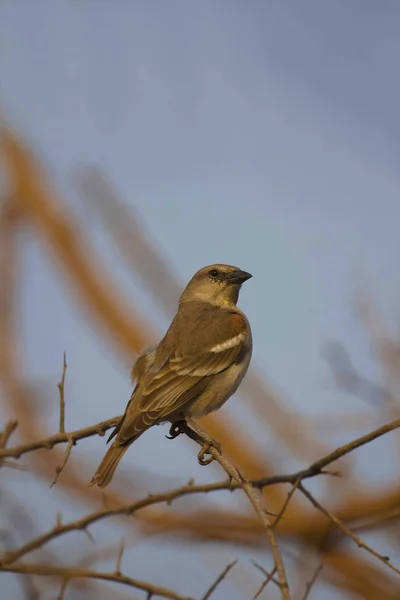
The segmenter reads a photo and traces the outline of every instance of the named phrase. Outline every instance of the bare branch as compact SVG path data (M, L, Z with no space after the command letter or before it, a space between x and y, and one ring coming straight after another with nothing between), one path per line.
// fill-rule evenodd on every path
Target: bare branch
M224 579L232 568L236 565L237 561L238 560L236 560L229 564L228 564L224 570L218 577L215 581L202 598L201 600L208 600L217 587Z
M253 486L251 482L243 478L237 469L232 466L221 453L220 449L215 447L215 443L205 431L195 422L196 431L190 428L188 424L184 421L179 423L179 429L203 447L203 451L199 453L199 461L201 465L205 452L211 455L212 458L218 462L232 480L236 482L244 491L258 516L265 527L275 564L278 573L279 583L283 600L290 600L289 589L284 564L276 538L270 521L266 511L262 506L262 498L260 490ZM171 434L174 429L173 424L171 428Z
M73 438L69 439L67 447L65 453L64 459L61 465L56 468L56 474L54 479L50 487L52 487L56 484L59 477L59 476L66 465L67 462L71 453L74 443Z
M254 487L260 488L279 483L290 483L295 484L298 478L302 481L324 472L325 467L358 448L400 427L400 419L396 419L387 424L338 448L324 457L314 462L306 469L290 474L273 476L250 481ZM75 444L79 440L96 435L103 436L107 430L117 425L122 416L118 416L105 421L68 433L58 433L47 438L26 444L9 448L0 448L0 458L19 458L24 454L41 449L52 449L55 445L68 442L71 438ZM235 489L241 487L239 483L234 481L230 483L222 482L205 486L207 489L195 491L214 491L222 489Z
M75 444L78 440L97 435L104 436L105 432L111 428L116 426L121 418L120 416L101 422L69 433L58 433L46 438L25 444L9 448L0 449L0 459L8 457L17 459L27 453L41 449L51 449L55 446L62 443L66 443L70 441L71 438Z
M89 579L94 579L113 582L125 585L142 590L153 596L165 598L172 600L194 600L190 597L182 596L166 588L149 583L120 574L87 570L73 567L62 567L38 564L20 564L14 565L3 566L2 570L7 572L56 577L61 577L63 581L80 578Z
M301 476L299 476L289 492L286 499L284 503L273 524L273 529L275 530L279 522L283 516L291 499L293 496L301 480Z
M356 543L358 547L362 548L377 558L393 571L400 575L400 570L391 563L389 556L382 555L369 546L357 536L338 518L327 509L320 504L309 491L305 489L301 483L299 483L299 488L314 506L336 525L349 537Z
M323 564L320 564L317 568L311 580L306 584L306 588L305 593L302 600L306 600L309 596L311 590L319 575L323 568Z
M0 434L0 448L3 449L5 448L7 444L10 437L17 427L19 423L15 420L10 420L7 424L4 430Z
M360 437L345 445L338 448L334 451L323 458L313 463L307 471L310 473L318 473L322 472L323 468L359 447L371 442L380 437L400 427L400 419L398 418L383 426L365 435ZM300 478L304 480L304 477Z
M275 582L275 583L279 585L277 581L273 578L277 570L275 565L274 567L270 573L269 573L257 563L254 561L251 562L255 565L265 576L266 574L266 578L256 593L253 598L253 600L256 600L261 594L265 588L271 580Z
M200 485L194 485L191 481L186 485L169 492L151 495L135 502L117 507L106 507L78 520L63 525L59 523L52 529L22 546L18 549L7 553L0 559L0 564L10 564L26 554L44 545L56 537L72 531L80 530L85 531L89 536L88 527L99 520L113 516L125 514L130 515L143 508L165 502L169 505L175 500L188 495L226 490L239 490L242 486L229 475L230 479L215 483ZM344 455L372 440L400 426L400 419L389 424L364 436L336 450L313 464L307 469L292 474L280 475L250 481L252 487L261 489L268 486L281 483L292 483L294 486L296 482L324 473L323 468ZM88 437L95 434L112 426L109 420L92 427L83 429L69 434L72 439L82 439L78 436ZM114 418L114 423L118 422L118 418Z

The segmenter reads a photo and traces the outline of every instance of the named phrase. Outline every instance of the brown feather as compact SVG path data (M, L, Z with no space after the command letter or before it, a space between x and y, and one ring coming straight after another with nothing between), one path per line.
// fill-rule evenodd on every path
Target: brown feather
M108 450L103 458L90 483L89 486L97 485L102 488L106 487L110 482L118 465L129 446L129 445L124 446L118 445L114 443Z

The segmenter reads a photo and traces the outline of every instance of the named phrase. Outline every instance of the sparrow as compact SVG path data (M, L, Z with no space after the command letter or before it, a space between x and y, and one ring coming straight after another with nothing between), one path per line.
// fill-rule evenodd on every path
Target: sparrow
M196 272L181 295L177 312L166 334L157 346L142 353L132 368L132 380L135 386L123 416L107 441L114 440L100 464L89 485L96 485L103 488L109 484L121 459L130 445L152 426L168 421L174 423L190 418L204 416L219 409L236 391L248 369L252 352L252 337L250 325L245 315L236 305L242 284L253 276L233 265L215 264L203 268Z

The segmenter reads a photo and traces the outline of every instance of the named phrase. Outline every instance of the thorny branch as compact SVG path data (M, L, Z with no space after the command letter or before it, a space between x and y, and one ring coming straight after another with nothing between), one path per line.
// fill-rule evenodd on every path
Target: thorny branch
M377 552L358 537L338 518L331 512L320 504L310 492L304 488L304 486L300 483L298 487L307 499L334 524L338 527L360 547L364 549L382 562L388 567L399 575L400 575L400 570L390 562L390 558Z
M286 499L273 524L273 528L275 529L282 518L297 488L301 481L301 475L299 475L299 476L289 492Z
M104 436L105 432L111 428L116 426L121 418L120 416L101 422L69 433L58 433L41 440L36 441L9 448L0 448L0 459L7 458L13 458L17 459L30 452L42 449L51 449L58 444L70 442L71 438L74 444L79 440L96 435Z
M56 484L61 473L64 468L65 467L71 453L74 442L72 438L70 438L67 446L62 464L56 468L56 472L55 477L50 487L52 487Z
M87 570L73 567L62 567L38 564L20 564L16 565L9 565L1 568L5 572L57 577L62 578L64 591L67 582L72 579L82 578L87 579L94 579L118 583L136 588L145 591L151 596L166 598L172 600L193 600L193 598L180 595L166 588L149 583L114 572L103 572Z
M236 560L226 566L224 570L210 587L204 595L201 600L209 600L209 599L217 587L225 578L231 569L236 565L237 561L238 560Z
M262 488L269 485L280 483L290 483L294 485L298 479L303 480L324 473L324 468L356 449L400 427L400 418L392 421L340 447L313 463L307 468L288 475L279 475L251 480L253 487ZM58 433L47 438L26 444L8 448L0 448L0 459L7 458L18 458L27 453L41 449L51 449L56 445L69 442L71 438L74 443L80 440L96 435L104 436L105 432L111 428L116 426L122 417L118 416L108 420L68 433ZM230 484L222 482L210 485L215 486L205 491L211 491L222 489L235 489L242 486L234 482Z
M306 584L306 588L305 593L302 599L303 600L307 600L307 598L308 598L312 588L316 581L319 575L323 568L323 564L320 564L315 571L310 581Z
M241 488L240 484L230 479L214 483L195 485L191 483L168 492L157 494L152 494L147 497L131 503L115 507L107 507L77 520L62 525L59 519L54 528L27 543L16 550L9 551L0 558L0 570L3 564L11 564L26 554L39 548L53 539L70 532L79 530L86 531L89 526L102 519L122 514L131 515L146 507L164 502L170 505L174 500L188 495L226 490L235 490ZM291 483L299 487L301 481L324 472L323 468L348 453L365 444L367 439L372 440L400 426L400 418L351 442L339 448L313 464L308 468L292 474L273 476L250 481L252 487L261 489L268 486L281 483ZM94 426L64 435L76 439L82 439L77 436L85 432L84 437L88 437L87 430L93 431L88 435L97 435L108 421Z
M400 419L397 419L339 448L313 463L307 468L291 474L271 476L250 481L246 481L235 468L231 466L213 444L213 440L204 432L203 439L199 439L199 433L192 430L186 425L183 432L203 446L203 456L207 452L223 467L230 478L226 481L201 485L189 484L168 492L149 496L133 503L111 508L105 508L80 519L63 525L59 521L54 528L17 549L6 552L0 559L0 571L24 572L25 565L13 564L21 557L41 547L53 539L72 531L77 530L88 532L87 528L95 522L111 516L124 514L131 515L145 507L165 502L171 504L175 499L188 495L226 490L243 489L251 501L254 508L270 534L269 538L273 545L276 570L279 576L276 540L274 534L274 525L270 524L268 517L259 500L254 494L258 490L271 485L283 483L290 483L294 486L283 507L284 510L297 487L305 495L310 494L301 486L302 481L322 473L326 467L343 456L393 430L400 427ZM105 431L118 423L119 417L68 433L59 433L44 440L10 448L0 448L0 459L7 457L15 458L29 452L42 448L51 448L56 444L68 442L66 458L60 470L65 465L69 450L76 441L95 435L103 435ZM363 543L335 517L325 509L313 498L311 502L321 510L347 534L361 546L369 551L395 572L400 573L390 562L388 558L378 554ZM283 597L288 598L288 589L282 586L282 579L279 579ZM56 574L57 567L47 567L51 572L41 572L36 574ZM115 581L125 583L130 578L113 576ZM64 582L70 569L62 573L58 571ZM90 577L85 570L86 575L71 575L71 577ZM97 573L95 578L102 578L102 574ZM282 508L277 518L283 516ZM73 574L81 571L72 569ZM180 596L164 596L175 598ZM10 426L7 431L15 428Z
M223 455L213 439L196 423L190 420L190 426L184 421L179 422L178 426L180 433L184 433L203 447L199 454L199 460L200 464L204 464L204 454L207 453L220 464L232 481L236 482L238 487L242 488L260 519L265 528L271 549L278 575L282 598L284 600L290 600L289 587L284 564L271 522L266 511L262 505L262 497L259 488L253 486L251 482L242 477L238 470L231 465ZM173 423L171 430L171 436L174 437L174 431L178 431ZM192 429L193 425L196 429Z

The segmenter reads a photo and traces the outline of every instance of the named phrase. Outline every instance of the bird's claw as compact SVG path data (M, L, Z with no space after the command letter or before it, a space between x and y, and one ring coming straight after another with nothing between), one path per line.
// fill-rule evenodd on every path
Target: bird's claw
M214 440L213 440L204 444L204 445L198 454L198 461L201 466L206 466L210 464L215 458L210 452L210 448L214 448L221 455L221 445ZM206 454L210 455L206 458Z
M180 423L182 422L178 421L173 423L172 424L169 431L169 435L164 436L168 439L174 439L180 435L182 433L180 425Z

